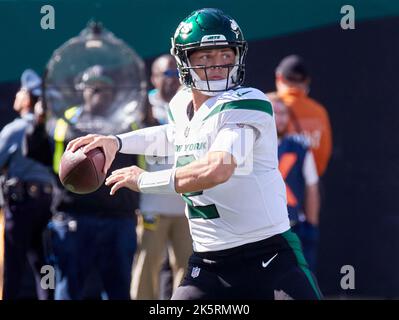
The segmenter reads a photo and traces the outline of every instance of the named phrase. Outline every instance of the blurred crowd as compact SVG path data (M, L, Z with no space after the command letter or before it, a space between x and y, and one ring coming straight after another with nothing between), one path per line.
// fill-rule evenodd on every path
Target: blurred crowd
M28 68L21 76L21 86L15 97L13 108L20 115L0 131L0 159L2 198L2 238L4 242L0 249L0 272L2 271L2 299L80 300L85 299L169 299L183 277L193 247L184 210L185 205L180 196L146 194L142 195L123 189L113 196L109 196L109 188L105 186L93 193L85 195L71 193L60 184L57 174L61 157L69 141L91 131L110 134L168 123L168 104L180 87L176 63L172 56L165 54L156 58L150 67L151 74L147 86L150 90L136 108L114 132L105 126L109 117L109 106L118 100L119 78L104 65L96 64L87 67L79 73L77 103L63 107L61 112L55 112L44 93L43 79L34 71ZM332 135L328 114L323 105L309 97L311 75L302 57L292 55L282 59L275 71L276 91L265 93L272 103L279 141L279 168L286 183L288 210L292 228L301 239L305 256L313 272L317 273L317 257L319 234L318 224L324 196L321 178L327 168L332 149ZM156 171L170 168L173 159L118 154L110 170L135 164L149 171Z

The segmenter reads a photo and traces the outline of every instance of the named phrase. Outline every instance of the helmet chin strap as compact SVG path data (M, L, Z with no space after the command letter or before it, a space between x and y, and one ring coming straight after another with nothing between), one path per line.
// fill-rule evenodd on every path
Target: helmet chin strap
M227 79L215 80L211 80L207 81L205 80L201 80L198 75L193 69L189 69L194 84L194 88L199 91L203 94L209 96L215 96L219 94L224 91L228 90L233 87L235 82L236 82L238 66L237 65L239 59L237 54L236 59L236 66L233 67L229 73ZM190 61L188 60L189 67L191 67ZM225 87L227 82L227 88ZM209 82L209 87L207 86Z
M226 90L226 85L227 79L217 80L207 81L201 80L193 70L190 70L191 76L192 74L194 84L196 89L202 93L208 96L215 96ZM231 87L230 82L231 84L231 80L229 80L229 84L228 84L227 88ZM209 84L209 90L208 87L208 82ZM213 91L208 91L211 90Z

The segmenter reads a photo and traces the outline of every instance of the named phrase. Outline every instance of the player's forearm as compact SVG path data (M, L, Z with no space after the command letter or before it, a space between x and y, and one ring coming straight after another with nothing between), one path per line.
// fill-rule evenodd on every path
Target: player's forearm
M174 147L168 132L171 129L169 125L161 125L163 126L158 126L146 128L119 135L117 136L121 139L122 145L120 151L121 153L130 154L137 154L159 156L170 156L174 154Z
M306 218L308 222L314 225L318 225L319 221L320 199L319 191L319 187L317 183L306 187L305 196L305 212Z
M202 159L194 161L188 165L177 169L175 175L175 188L176 192L180 193L195 192L211 188L228 180L234 172L236 165L232 156L225 152L210 152Z

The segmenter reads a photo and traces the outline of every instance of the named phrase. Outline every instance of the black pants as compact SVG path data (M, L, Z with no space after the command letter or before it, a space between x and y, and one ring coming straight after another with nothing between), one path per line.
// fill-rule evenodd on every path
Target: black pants
M3 290L3 299L7 300L16 299L32 298L32 296L23 290L26 280L26 267L28 262L32 269L36 286L36 290L37 298L43 300L51 298L52 293L50 289L46 290L41 287L40 283L42 274L40 273L42 266L46 265L43 247L43 233L51 216L50 206L51 206L51 194L41 194L34 198L27 196L15 201L11 198L7 199L5 209L4 279Z
M261 241L222 251L202 253L194 253L190 259L186 276L181 285L176 291L172 298L174 300L197 300L206 299L210 300L225 299L321 299L322 296L315 279L308 267L303 255L299 239L292 231L283 233Z
M52 220L49 227L57 277L56 276L55 300L75 300L92 299L129 300L132 268L133 260L136 249L136 234L135 230L136 222L133 216L120 217L114 216L99 216L87 214L67 213L59 213Z

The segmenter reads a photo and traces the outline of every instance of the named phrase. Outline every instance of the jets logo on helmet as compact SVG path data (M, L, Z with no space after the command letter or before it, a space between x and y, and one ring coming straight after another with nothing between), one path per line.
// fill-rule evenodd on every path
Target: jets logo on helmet
M229 20L231 21L231 28L236 35L236 38L238 38L241 31L240 32L239 27L235 20L231 19L233 20Z
M244 81L245 69L245 60L247 49L247 45L242 32L236 21L218 9L208 8L195 11L181 22L171 40L172 44L171 53L175 57L177 64L181 83L190 88L196 89L207 95L215 95L219 93L241 85ZM201 80L195 71L196 67L191 66L189 59L189 54L196 49L208 49L225 48L228 47L233 49L236 57L234 64L217 67L229 68L228 77L222 80ZM203 67L204 71L212 66Z
M183 38L191 31L192 27L192 23L188 23L182 22L178 27L176 30L175 34L175 38L180 32Z

